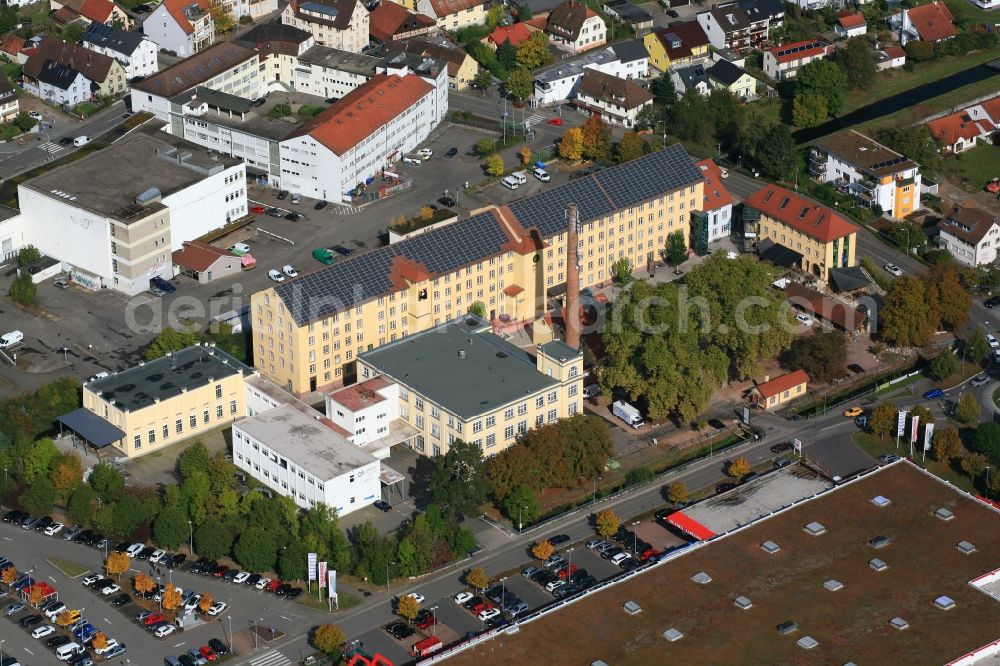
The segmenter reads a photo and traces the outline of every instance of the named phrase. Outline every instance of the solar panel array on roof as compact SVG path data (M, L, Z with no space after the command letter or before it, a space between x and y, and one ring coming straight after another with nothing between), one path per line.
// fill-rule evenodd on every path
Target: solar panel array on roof
M423 264L434 274L446 273L499 253L508 239L491 213L482 213L463 222L441 227L438 233L418 235L409 242L397 245L400 254Z
M780 49L775 52L776 56L782 57L796 53L808 50L822 46L821 42L816 41L802 44L786 49Z
M903 156L900 156L881 162L875 164L870 167L871 170L876 170L878 169L896 165L904 162L909 161L909 158Z

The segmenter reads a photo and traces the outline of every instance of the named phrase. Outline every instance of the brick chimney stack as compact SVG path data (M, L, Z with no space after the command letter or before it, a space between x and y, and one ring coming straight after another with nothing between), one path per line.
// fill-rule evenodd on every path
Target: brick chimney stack
M567 228L567 242L566 251L567 261L565 335L565 344L575 350L580 350L580 285L579 266L578 209L576 203L568 203L566 207Z

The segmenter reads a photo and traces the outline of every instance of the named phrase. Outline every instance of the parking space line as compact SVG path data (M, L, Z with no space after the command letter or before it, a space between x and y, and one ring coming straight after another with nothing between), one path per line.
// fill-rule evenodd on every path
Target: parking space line
M34 656L34 653L29 649L25 647L25 651L30 655Z
M106 623L111 624L113 623L108 619L109 618L105 618L107 617L103 618Z
M186 644L186 642L181 642L179 643L174 645L175 648L180 647Z
M49 580L50 580L54 583L58 582L56 580L56 579L51 576L48 576Z

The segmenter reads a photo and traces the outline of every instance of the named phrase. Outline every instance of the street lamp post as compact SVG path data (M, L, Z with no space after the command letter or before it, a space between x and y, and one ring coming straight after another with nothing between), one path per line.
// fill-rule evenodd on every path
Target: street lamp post
M4 644L6 639L0 639L0 662L2 662L3 658L3 648L2 650L3 644Z
M227 639L228 644L231 652L233 650L233 646L232 639L233 635L232 628L232 619L230 614L227 618L229 622L229 633Z
M398 564L394 561L387 561L386 566L386 590L388 593L389 589L389 568L390 564L394 565Z
M436 636L436 611L439 607L435 606L430 609L432 613L432 636Z
M519 508L519 519L518 523L519 527L518 528L519 534L520 534L523 528L522 515L523 506L519 505L518 510Z
M596 504L597 498L597 482L603 478L604 477L598 476L596 476L593 481L594 485L594 490L593 494L594 496L593 503Z
M188 520L189 526L189 536L190 540L189 547L192 557L193 557L194 553L193 548L193 524L191 520Z
M637 555L636 551L637 549L637 535L633 529L633 553ZM636 521L632 523L632 527L638 526L641 521Z

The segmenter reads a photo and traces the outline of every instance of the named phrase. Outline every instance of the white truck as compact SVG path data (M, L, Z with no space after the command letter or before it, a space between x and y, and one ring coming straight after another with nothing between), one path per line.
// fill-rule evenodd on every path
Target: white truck
M634 428L638 429L644 425L644 421L638 409L628 403L619 400L614 402L612 408L613 414Z

